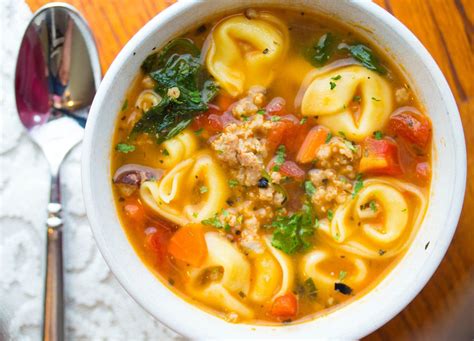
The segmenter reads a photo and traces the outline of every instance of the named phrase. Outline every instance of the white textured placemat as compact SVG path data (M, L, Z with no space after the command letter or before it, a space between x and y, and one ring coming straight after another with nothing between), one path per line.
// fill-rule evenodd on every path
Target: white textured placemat
M40 340L41 332L46 227L45 229L46 207L49 196L49 176L47 163L37 146L29 140L17 117L13 84L15 61L23 32L32 14L23 0L0 0L0 194L0 340ZM163 340L177 338L177 335L156 321L131 299L113 276L95 245L85 212L82 196L80 170L80 145L69 155L62 169L62 187L65 223L64 242L66 335L68 340L106 340Z

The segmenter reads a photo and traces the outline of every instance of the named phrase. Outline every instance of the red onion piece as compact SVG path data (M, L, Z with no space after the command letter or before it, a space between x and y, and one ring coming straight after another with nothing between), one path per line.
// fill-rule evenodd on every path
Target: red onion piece
M126 164L117 169L113 177L113 183L119 183L138 187L140 185L145 181L153 179L158 180L161 178L164 172L162 169L158 169L144 166L136 164Z
M286 103L285 99L281 97L275 97L266 105L265 109L267 113L271 115L282 111L285 107Z

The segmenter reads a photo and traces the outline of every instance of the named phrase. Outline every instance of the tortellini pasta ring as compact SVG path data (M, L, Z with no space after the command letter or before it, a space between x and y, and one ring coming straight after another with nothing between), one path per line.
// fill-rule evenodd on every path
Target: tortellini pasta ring
M323 250L315 250L305 255L301 263L301 271L305 279L306 278L312 278L316 285L321 284L328 286L332 286L337 280L338 282L337 274L332 275L324 272L321 268L321 263L328 260L332 257L336 257ZM344 280L351 284L358 284L363 282L367 277L368 271L366 262L362 259L357 257L346 257L346 262L352 263L353 270L348 273Z
M391 178L380 177L366 180L363 188L354 199L350 200L336 210L334 217L331 222L321 221L320 227L321 235L333 248L366 258L379 259L382 254L385 258L397 255L409 245L422 221L427 205L425 195L414 185ZM407 238L402 237L404 230L410 225L415 226ZM368 204L372 201L376 203L375 212Z
M290 257L271 245L270 237L266 236L264 238L266 246L266 251L261 254L257 254L254 258L253 262L254 266L254 281L249 294L249 298L257 302L263 302L285 294L293 289L295 273L293 262Z
M326 126L335 132L343 131L350 140L360 141L374 132L383 128L388 119L393 107L393 96L391 88L387 80L375 72L359 65L352 65L316 74L303 95L301 111L304 116L319 116L318 122ZM357 118L349 109L354 98L360 92L360 111Z
M233 245L226 239L215 232L209 232L205 234L205 238L208 250L208 255L203 263L200 267L189 270L189 275L191 280L188 287L193 296L210 305L222 308L230 312L236 313L242 317L249 318L253 317L253 311L234 296L240 293L248 295L250 284L250 276L251 272L249 263L245 256ZM208 269L212 269L220 266L224 270L220 279L213 280L209 283L202 284L202 277Z
M225 175L223 171L209 153L201 152L192 157L181 162L171 169L158 181L148 181L142 184L140 190L140 197L147 206L161 216L181 226L190 223L199 223L203 220L209 218L222 209L228 196L228 187ZM200 194L198 190L200 186L206 186L208 192Z
M286 55L289 43L289 37L288 30L285 24L273 15L262 12L257 12L257 17L250 19L243 15L236 15L221 22L215 27L211 35L206 60L206 64L210 73L231 96L236 97L254 85L268 86L273 79L277 67Z

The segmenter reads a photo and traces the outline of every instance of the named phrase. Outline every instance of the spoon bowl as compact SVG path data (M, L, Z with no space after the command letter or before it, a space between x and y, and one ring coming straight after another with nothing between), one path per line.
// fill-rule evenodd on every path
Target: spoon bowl
M59 171L62 162L69 151L82 140L89 109L101 78L101 73L98 55L94 40L86 22L74 7L61 3L52 3L39 9L33 16L23 37L17 61L15 77L15 89L16 103L20 120L30 136L38 145L43 152L50 166L51 182L50 203L48 204L46 269L44 307L43 340L64 340L62 240L62 228Z

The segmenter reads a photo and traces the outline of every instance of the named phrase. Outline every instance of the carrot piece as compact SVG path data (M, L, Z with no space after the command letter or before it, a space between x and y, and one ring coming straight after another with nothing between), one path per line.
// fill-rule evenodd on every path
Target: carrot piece
M207 247L204 236L204 231L201 225L195 224L191 224L180 228L171 238L168 247L168 252L174 257L193 266L200 266L206 257L207 255Z
M297 301L296 296L291 293L286 294L278 297L274 300L271 310L271 314L276 317L281 318L287 318L296 316L297 312L298 305Z
M329 133L329 131L326 127L322 126L314 126L309 132L306 136L297 154L296 161L300 163L308 163L314 160L316 155L317 149L323 144L324 144L327 137Z
M360 172L378 175L390 175L395 176L404 173L400 165L398 149L396 142L387 139L377 140L369 137L364 140L362 157L360 161L359 168Z

